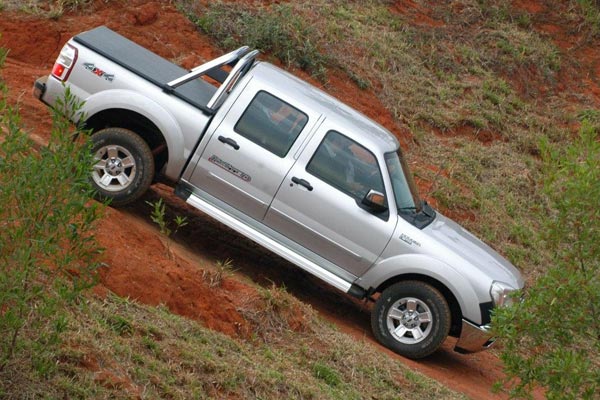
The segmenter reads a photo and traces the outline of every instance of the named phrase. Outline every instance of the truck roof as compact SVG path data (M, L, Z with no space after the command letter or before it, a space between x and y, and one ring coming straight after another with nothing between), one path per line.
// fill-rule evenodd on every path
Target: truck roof
M293 105L300 107L306 107L320 113L339 127L340 133L344 134L371 148L376 148L384 152L394 151L399 148L399 142L388 130L368 117L314 86L287 72L267 62L257 62L250 72L252 79L260 79L261 86L272 88L274 93L285 91L287 93L291 94L294 100Z

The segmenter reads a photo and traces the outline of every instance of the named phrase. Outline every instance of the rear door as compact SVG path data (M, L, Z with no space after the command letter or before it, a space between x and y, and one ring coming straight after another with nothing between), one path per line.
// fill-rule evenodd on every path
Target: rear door
M295 162L294 156L303 139L318 120L318 115L293 104L293 99L254 87L251 82L237 100L211 137L205 148L197 150L201 153L199 160L192 173L187 179L192 185L196 186L257 220L262 220L271 202L283 179Z
M376 213L361 205L362 198L371 189L382 193L386 192L384 185L381 165L385 165L384 159L380 160L370 151L331 126L325 121L286 177L265 218L266 224L312 251L356 276L362 275L376 260L382 252L392 236L397 220L395 213L391 215L390 211Z

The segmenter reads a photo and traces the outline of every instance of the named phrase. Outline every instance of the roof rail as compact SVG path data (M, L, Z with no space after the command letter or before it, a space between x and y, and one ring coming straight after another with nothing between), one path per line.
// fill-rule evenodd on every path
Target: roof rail
M235 65L249 50L249 46L244 46L208 62L192 69L189 73L167 83L163 87L163 89L168 92L172 92L178 87L203 75L211 74L209 72L216 70L225 65Z
M213 111L220 107L225 99L225 95L231 92L231 91L241 76L243 76L250 68L253 64L255 59L259 54L259 50L253 50L242 57L235 65L229 73L225 80L212 97L207 104L207 108L213 110Z

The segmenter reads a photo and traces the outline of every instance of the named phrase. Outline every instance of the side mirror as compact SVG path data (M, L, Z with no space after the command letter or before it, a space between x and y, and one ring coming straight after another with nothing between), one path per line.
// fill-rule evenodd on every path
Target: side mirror
M363 205L376 212L383 212L388 210L386 199L385 195L382 193L371 189L364 197L361 202Z

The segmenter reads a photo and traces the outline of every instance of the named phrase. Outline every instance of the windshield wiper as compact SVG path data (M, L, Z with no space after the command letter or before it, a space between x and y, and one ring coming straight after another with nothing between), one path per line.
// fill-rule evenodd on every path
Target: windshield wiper
M401 212L402 211L416 211L417 214L423 213L425 215L430 218L434 217L434 212L425 200L421 200L421 201L420 207L412 206L400 207L397 209Z
M409 210L413 210L413 211L417 209L417 207L413 206L409 206L405 207L401 207L397 209L400 211Z

